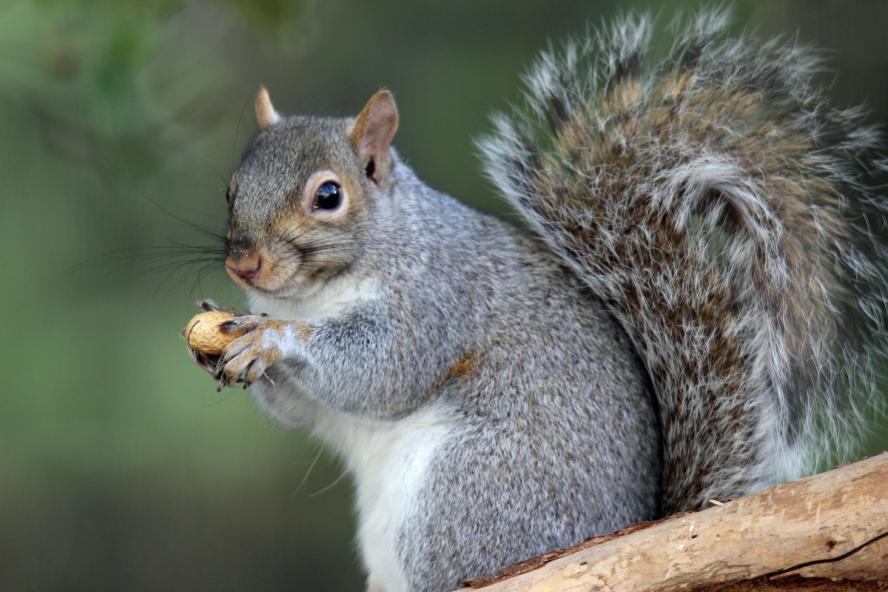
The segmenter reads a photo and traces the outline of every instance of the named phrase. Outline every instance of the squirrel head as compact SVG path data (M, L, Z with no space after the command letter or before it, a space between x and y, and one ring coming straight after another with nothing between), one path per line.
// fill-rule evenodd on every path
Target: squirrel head
M382 90L373 95L356 118L284 117L276 112L264 87L259 89L254 107L261 132L245 153L231 180L227 194L229 215L226 269L231 278L241 287L276 297L291 297L326 281L349 267L359 255L366 233L368 216L391 184L390 174L394 163L391 146L398 124L398 111L390 91Z

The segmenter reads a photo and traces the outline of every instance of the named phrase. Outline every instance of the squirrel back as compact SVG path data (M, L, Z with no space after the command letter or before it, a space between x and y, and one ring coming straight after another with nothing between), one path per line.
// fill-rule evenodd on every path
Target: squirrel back
M862 110L829 108L813 79L818 63L816 52L776 41L760 44L743 37L724 40L725 12L702 12L679 36L667 61L653 69L643 63L651 31L645 17L627 17L606 31L543 54L527 76L527 104L512 116L495 116L496 133L480 142L489 176L530 225L609 307L644 361L656 395L663 432L664 513L702 507L708 500L736 497L842 457L855 442L862 411L875 402L885 344L886 292L886 206L866 180L887 168L877 157L878 133L861 125Z

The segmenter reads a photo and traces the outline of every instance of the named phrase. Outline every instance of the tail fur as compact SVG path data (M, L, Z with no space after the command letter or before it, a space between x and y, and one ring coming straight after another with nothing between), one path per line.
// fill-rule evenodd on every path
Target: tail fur
M656 68L644 66L650 31L647 18L629 16L607 29L543 54L526 77L527 104L512 116L496 115L495 133L479 142L490 178L544 240L605 301L633 341L648 369L660 408L664 451L664 513L699 507L711 499L735 498L777 481L801 475L852 453L863 410L877 401L886 341L886 205L870 183L887 168L877 157L879 134L861 125L862 109L831 109L812 77L819 67L816 51L775 40L758 44L748 36L725 39L726 13L708 10L677 30L672 54Z

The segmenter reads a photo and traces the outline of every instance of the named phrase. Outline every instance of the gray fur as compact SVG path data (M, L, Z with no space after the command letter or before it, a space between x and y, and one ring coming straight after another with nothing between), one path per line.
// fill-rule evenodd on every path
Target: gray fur
M460 418L460 432L432 463L416 513L398 539L404 567L414 590L447 590L463 581L554 548L576 544L592 534L609 532L659 514L660 444L655 411L643 370L625 336L595 297L538 242L520 235L505 223L469 210L451 198L427 188L398 160L389 194L380 196L368 221L378 237L364 245L359 273L378 278L386 288L380 300L318 325L307 347L315 364L303 359L284 360L268 373L276 389L263 389L258 397L274 397L290 387L338 411L374 418L396 419L432 403L451 406ZM448 370L467 355L472 357L472 371L441 384Z
M815 51L773 40L762 43L748 37L725 39L726 12L705 10L677 33L671 58L654 68L646 68L642 59L648 19L630 16L604 33L542 56L528 75L527 106L510 117L495 116L496 133L480 143L491 179L548 244L609 306L644 359L657 393L665 437L665 509L671 511L703 506L711 498L732 498L851 456L862 425L861 410L873 407L884 367L886 300L885 202L863 180L883 170L876 152L881 136L863 125L861 109L832 110L812 78L820 59Z
M562 54L545 53L528 77L528 109L514 117L496 116L496 133L481 144L493 182L530 222L540 241L425 186L393 152L393 169L378 187L365 176L366 167L347 140L353 120L290 117L265 129L235 174L231 237L277 245L293 268L317 271L315 279L274 297L253 297L254 305L310 328L303 341L272 366L253 391L259 403L281 422L309 425L338 450L346 450L350 430L372 429L377 439L430 409L446 409L447 427L393 542L408 589L438 591L523 559L672 511L746 493L799 469L793 458L811 455L823 427L852 425L855 406L871 400L885 317L885 250L875 234L859 230L866 220L883 225L883 204L864 186L853 159L871 164L876 134L857 128L858 112L828 110L809 82L814 62L806 51L751 40L718 41L725 15L709 11L680 33L671 59L657 70L645 70L643 59L650 32L645 18L634 17L568 45ZM302 183L317 169L329 169L352 182L356 208L339 228L308 224L286 240L273 234L276 223L296 215ZM308 318L286 317L326 285L374 285L372 297L358 298L340 311ZM361 499L365 467L351 465ZM373 584L395 592L394 584L371 572ZM741 99L729 113L720 109L728 98Z

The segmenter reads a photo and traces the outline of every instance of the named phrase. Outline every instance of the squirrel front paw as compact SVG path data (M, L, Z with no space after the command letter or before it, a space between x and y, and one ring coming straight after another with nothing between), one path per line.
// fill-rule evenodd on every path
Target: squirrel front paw
M281 349L277 343L277 322L261 315L242 315L222 324L219 329L225 333L245 332L245 334L232 341L227 347L217 363L214 377L218 382L218 390L233 383L243 383L244 389L263 376L268 368L282 357Z
M240 315L222 324L220 330L227 333L244 333L228 345L217 363L214 376L218 383L219 390L233 383L243 383L245 389L261 378L272 365L286 356L292 356L296 345L295 335L301 334L301 329L291 322L274 320L264 315Z

